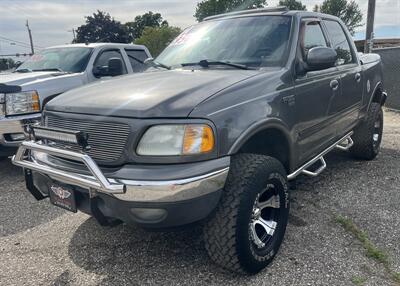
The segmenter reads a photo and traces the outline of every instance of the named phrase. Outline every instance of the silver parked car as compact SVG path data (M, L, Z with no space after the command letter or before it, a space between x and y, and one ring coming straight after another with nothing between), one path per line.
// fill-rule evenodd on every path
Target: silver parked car
M13 72L6 74L0 74L0 156L11 154L25 137L26 127L40 119L42 108L47 102L65 91L107 78L126 74L130 74L143 71L145 59L152 57L145 46L129 44L107 43L97 43L93 44L72 44L47 48L32 56Z

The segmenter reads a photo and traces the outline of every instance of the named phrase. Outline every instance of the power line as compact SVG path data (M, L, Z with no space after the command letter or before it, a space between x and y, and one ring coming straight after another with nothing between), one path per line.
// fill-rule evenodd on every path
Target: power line
M13 43L12 47L13 46L15 46L25 48L30 49L30 46L29 45L25 45L17 43ZM39 48L35 47L35 49L41 50L43 49ZM2 42L4 43L9 43L7 42ZM2 41L0 39L0 41L1 43Z
M27 43L16 40L14 40L9 38L3 37L5 36L0 36L1 39L6 40L12 42L14 42L23 44L30 45Z
M12 46L27 47L29 48L31 47L27 44L22 44L9 41L7 41L0 39L0 42L7 44L11 44L9 45Z
M32 53L31 55L28 51L28 53L22 53L10 54L6 54L0 55L0 57L18 57L22 56L20 57L32 56Z
M6 41L18 43L28 45L26 46L30 46L30 44L25 42L20 41L11 39L9 38L3 37L5 36L0 36L0 39L6 40ZM36 48L44 48L44 47L36 45L33 46Z

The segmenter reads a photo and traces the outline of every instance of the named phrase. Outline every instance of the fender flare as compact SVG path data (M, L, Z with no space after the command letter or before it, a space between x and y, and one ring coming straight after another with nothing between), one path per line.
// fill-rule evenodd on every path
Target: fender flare
M379 103L380 103L382 107L385 103L387 98L387 94L383 90L383 85L381 81L378 81L375 86L372 93L371 94L368 105L367 110L368 112L370 109L371 103L372 103L378 89L379 88L381 88L382 90L382 95Z
M244 145L249 139L257 133L264 130L271 129L279 130L285 137L287 141L289 149L288 151L289 163L289 171L293 170L294 166L294 146L292 137L290 133L289 128L283 121L277 118L267 118L269 119L264 119L257 122L251 125L248 129L243 132L239 136L230 148L227 155L232 155L238 152Z

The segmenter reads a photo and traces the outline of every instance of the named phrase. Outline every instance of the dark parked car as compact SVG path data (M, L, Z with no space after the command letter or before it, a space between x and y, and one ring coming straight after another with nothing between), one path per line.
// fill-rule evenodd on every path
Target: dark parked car
M324 155L335 148L347 150L357 158L371 160L377 156L381 141L383 122L382 106L386 98L382 83L381 63L378 54L359 55L344 24L337 17L311 12L288 11L282 7L232 13L212 17L186 30L172 42L154 62L154 67L143 73L112 80L70 91L48 103L45 108L42 127L34 128L31 140L23 143L13 159L13 163L24 168L28 190L39 200L49 196L52 203L74 212L80 210L94 216L100 224L105 225L119 221L138 224L146 228L161 229L184 225L204 220L205 245L211 258L220 265L233 271L256 273L273 260L283 240L289 213L289 182L301 174L316 176L326 167Z

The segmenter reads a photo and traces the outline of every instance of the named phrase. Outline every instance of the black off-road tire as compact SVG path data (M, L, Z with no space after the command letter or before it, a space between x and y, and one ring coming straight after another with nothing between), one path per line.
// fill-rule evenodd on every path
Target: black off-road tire
M372 102L368 113L364 121L357 127L353 136L354 145L350 148L350 152L352 156L358 159L367 160L372 160L377 156L379 152L382 139L383 129L383 113L382 106L378 103Z
M206 224L204 228L205 245L211 259L222 267L238 273L257 273L268 265L273 259L282 243L288 220L289 210L289 196L286 170L279 161L271 157L253 154L238 154L232 158L230 170L223 193L215 214ZM264 207L268 212L277 211L274 217L277 223L271 236L267 236L269 240L262 249L256 245L251 235L251 223L254 218L255 202L261 202L260 194L267 197L273 195L268 201L274 199L274 208ZM261 210L265 211L260 206L259 211L261 217Z

